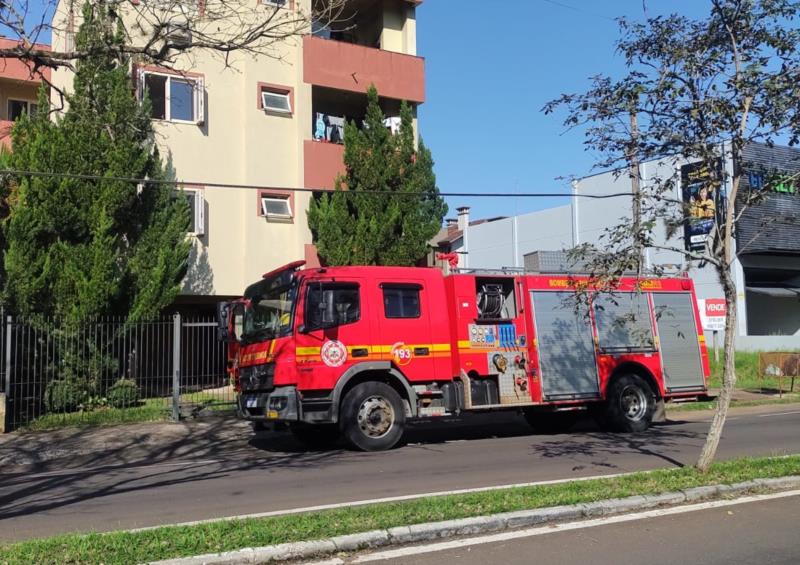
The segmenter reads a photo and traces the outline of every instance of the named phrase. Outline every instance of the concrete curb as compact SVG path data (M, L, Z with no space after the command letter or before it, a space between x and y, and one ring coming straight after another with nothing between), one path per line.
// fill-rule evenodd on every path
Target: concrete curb
M292 559L312 558L338 552L347 552L399 544L416 543L458 536L480 534L515 528L524 528L551 522L560 522L586 518L592 518L710 499L739 495L756 491L778 491L800 488L800 475L770 479L758 479L730 485L717 485L698 487L656 495L644 495L588 503L528 510L439 522L412 525L334 537L326 539L291 543L212 554L153 562L149 565L238 565L277 562Z

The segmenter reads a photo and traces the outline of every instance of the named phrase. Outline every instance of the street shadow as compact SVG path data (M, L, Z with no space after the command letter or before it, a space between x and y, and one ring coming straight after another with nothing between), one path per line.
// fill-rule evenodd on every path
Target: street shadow
M357 455L345 450L314 451L304 450L284 434L268 434L251 441L252 431L241 422L223 417L209 417L202 423L162 424L140 427L126 439L99 453L76 456L71 460L60 457L47 461L39 461L44 442L30 441L6 442L0 446L0 459L3 463L3 472L0 476L0 523L17 517L33 515L91 500L96 501L105 497L184 484L207 482L222 478L229 478L242 471L257 470L266 474L290 470L317 468ZM74 429L69 431L57 430L59 448L66 451L87 441L97 441L97 429ZM292 448L280 453L270 454L249 446L250 441L272 443ZM170 428L176 439L167 442L161 441L159 426ZM118 433L131 433L126 427L118 427ZM14 459L28 463L20 466L12 464ZM10 458L8 452L13 449L15 453ZM107 428L108 433L114 434L113 428Z
M624 434L606 432L596 429L578 434L562 434L553 439L537 443L531 447L532 455L549 459L571 459L591 462L592 465L618 469L618 465L613 461L617 458L634 453L659 459L672 466L681 467L686 465L677 455L688 446L701 446L706 433L677 428L682 422L667 422L652 427L645 432ZM586 463L580 463L572 470L581 470Z
M532 465L538 460L562 460L575 471L593 467L625 470L618 466L624 455L639 454L656 458L674 466L684 466L677 455L682 448L701 446L704 434L682 428L674 422L656 426L641 434L612 434L599 431L590 420L581 421L570 434L537 435L518 414L463 415L457 418L415 422L409 426L401 447L386 453L361 453L347 450L340 444L327 449L309 449L287 432L252 432L249 424L228 416L210 416L200 421L180 423L60 430L44 434L30 434L22 441L0 442L0 464L4 467L0 479L0 531L13 531L12 519L70 507L90 500L94 502L126 493L154 490L178 485L201 484L220 479L235 481L237 473L254 470L265 475L290 471L331 468L338 465L373 461L382 458L393 466L405 450L424 449L446 457L450 442L475 441L497 438L530 438L511 447L529 453ZM44 450L54 445L65 451L75 450L75 457L61 456L48 461L40 461ZM109 441L109 448L97 453L79 454L83 443ZM478 444L476 457L487 456L486 447ZM29 463L23 467L10 465L15 460Z

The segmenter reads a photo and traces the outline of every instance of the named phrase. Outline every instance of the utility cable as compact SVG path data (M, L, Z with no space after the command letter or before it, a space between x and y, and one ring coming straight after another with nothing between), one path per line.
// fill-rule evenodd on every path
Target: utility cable
M174 185L178 187L185 186L191 188L198 187L282 191L287 192L334 193L334 189L290 187L281 187L210 182L163 179L151 179L59 172L32 171L4 169L0 171L0 175L43 178L60 178L76 180L84 180L118 182L129 182L139 184L159 184ZM452 197L531 198L568 198L576 197L594 199L605 199L621 197L632 197L632 193L626 192L603 194L507 192L438 192L440 197ZM342 190L342 194L368 194L402 196L427 196L427 193L408 192L408 193L386 190L362 190L354 191Z

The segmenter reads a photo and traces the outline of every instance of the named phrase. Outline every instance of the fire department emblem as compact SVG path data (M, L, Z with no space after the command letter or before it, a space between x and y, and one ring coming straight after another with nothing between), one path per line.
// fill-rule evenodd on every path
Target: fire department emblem
M323 362L330 367L338 367L344 364L347 358L347 349L342 342L335 340L329 340L322 346L320 354Z
M403 342L397 342L392 347L391 354L396 364L400 366L408 365L413 357L411 348Z

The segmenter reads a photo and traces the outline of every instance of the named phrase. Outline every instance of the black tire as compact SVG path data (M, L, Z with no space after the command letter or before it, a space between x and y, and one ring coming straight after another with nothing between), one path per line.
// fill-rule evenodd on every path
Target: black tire
M402 439L405 423L405 408L400 395L388 384L377 382L366 382L354 386L346 395L340 409L340 428L344 437L351 446L362 451L381 451L391 449Z
M297 423L290 426L290 431L297 440L306 446L313 448L325 448L333 446L341 436L337 424L320 424L314 425Z
M636 374L626 374L613 379L608 388L605 415L604 419L611 430L618 432L641 432L646 430L651 424L656 405L656 395L647 382Z
M540 412L529 410L523 412L525 418L528 423L537 433L552 434L566 433L574 426L578 419L578 412L573 410L571 411L547 412Z
M257 421L252 421L252 427L254 432L256 433L265 431L269 429L269 428L268 424L264 421L256 420Z

